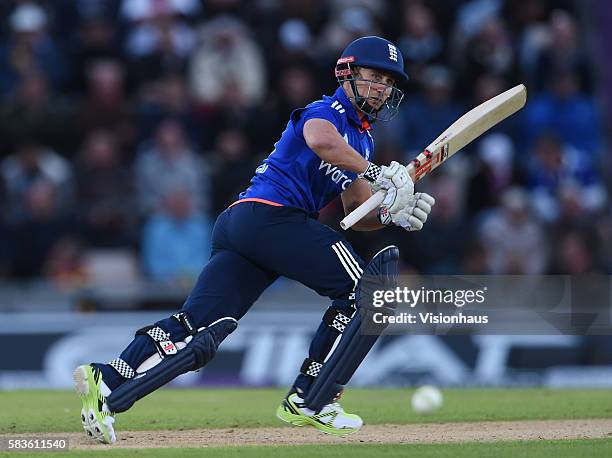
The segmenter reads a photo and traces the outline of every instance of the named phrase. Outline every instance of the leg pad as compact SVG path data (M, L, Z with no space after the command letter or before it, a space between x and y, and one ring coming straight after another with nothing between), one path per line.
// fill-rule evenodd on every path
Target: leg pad
M324 364L319 368L314 381L305 398L306 407L318 412L322 407L332 401L344 384L348 382L374 344L384 329L384 326L378 327L371 336L372 330L369 326L367 335L363 333L362 322L370 322L364 316L372 313L371 301L373 289L395 288L399 255L398 247L390 246L378 253L365 268L364 273L356 289L356 301L357 311L344 331L336 349Z
M123 383L107 397L107 403L110 410L117 413L128 410L134 403L182 374L202 368L213 358L221 342L237 328L237 320L228 317L219 320L193 336L184 348L173 355L166 356L156 365L150 369L140 373Z

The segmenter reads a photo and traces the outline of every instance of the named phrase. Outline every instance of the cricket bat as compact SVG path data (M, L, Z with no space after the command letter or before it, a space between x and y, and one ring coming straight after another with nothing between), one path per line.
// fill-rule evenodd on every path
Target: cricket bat
M409 174L415 183L428 174L465 146L503 120L515 113L525 105L527 96L526 86L520 84L492 98L469 111L452 124L406 167ZM380 206L385 196L385 190L379 190L342 220L340 224L343 230L347 230L373 210Z

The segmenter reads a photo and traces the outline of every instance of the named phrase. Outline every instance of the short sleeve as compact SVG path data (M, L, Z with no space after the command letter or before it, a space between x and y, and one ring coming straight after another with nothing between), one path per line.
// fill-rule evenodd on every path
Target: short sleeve
M333 124L341 135L342 135L345 129L344 124L345 120L342 114L327 104L319 103L321 104L315 104L296 110L291 114L291 118L294 124L294 131L297 136L303 138L303 128L305 123L310 119L323 119L328 121Z

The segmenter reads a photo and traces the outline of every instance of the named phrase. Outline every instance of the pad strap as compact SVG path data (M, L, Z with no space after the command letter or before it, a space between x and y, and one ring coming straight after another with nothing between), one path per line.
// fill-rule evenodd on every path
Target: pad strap
M300 369L300 372L305 375L312 377L317 377L320 372L324 364L311 358L306 358L303 363Z
M347 326L351 320L351 317L342 312L341 310L336 308L332 307L328 308L323 317L323 322L327 324L331 328L336 329L339 333L343 333Z
M135 375L135 370L127 363L123 359L119 358L116 358L111 361L108 364L116 370L122 377L126 379L132 379Z
M173 317L178 320L188 333L192 336L196 335L198 333L197 329L193 326L189 317L187 313L185 312L180 312L175 314L174 313Z
M168 355L173 355L177 353L177 348L175 344L170 339L170 335L158 326L147 326L137 331L135 335L148 335L154 342L160 355L160 356L164 357Z

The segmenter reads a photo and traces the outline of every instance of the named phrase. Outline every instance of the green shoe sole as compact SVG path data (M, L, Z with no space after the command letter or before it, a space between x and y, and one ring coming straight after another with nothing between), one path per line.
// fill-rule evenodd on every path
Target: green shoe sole
M295 426L311 426L324 433L336 436L345 436L353 433L359 430L361 428L341 428L343 429L334 428L322 422L315 416L308 416L300 412L296 405L290 399L285 399L281 405L277 408L276 415L280 420Z
M84 429L88 436L100 442L110 444L114 443L116 439L113 427L114 419L109 412L103 411L103 406L105 402L105 398L100 392L101 375L99 371L94 371L91 365L83 365L76 368L73 374L75 389L82 401L81 420Z

